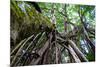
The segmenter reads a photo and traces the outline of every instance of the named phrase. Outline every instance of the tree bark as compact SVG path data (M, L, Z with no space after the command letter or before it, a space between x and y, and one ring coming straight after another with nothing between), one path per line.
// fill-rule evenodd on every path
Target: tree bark
M31 61L30 65L34 65L38 64L40 60L41 60L44 53L47 49L49 46L49 40L47 40L43 47L39 50L38 54L41 56L34 62L34 60Z
M69 51L71 55L74 60L74 62L78 63L81 62L79 58L73 49L70 45L68 45Z
M88 62L88 61L84 55L78 48L75 43L71 40L68 40L69 43L76 53L78 57L79 57L82 62Z

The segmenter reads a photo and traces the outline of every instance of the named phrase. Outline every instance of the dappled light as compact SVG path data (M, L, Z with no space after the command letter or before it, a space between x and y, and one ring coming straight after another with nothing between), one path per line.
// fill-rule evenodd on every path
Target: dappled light
M38 2L20 1L11 1L10 9L11 11L10 16L11 14L10 31L10 47L11 45L10 58L11 66L20 66L35 65L54 64L69 63L73 63L88 62L95 61L95 6L93 5L81 5L58 3L50 3Z

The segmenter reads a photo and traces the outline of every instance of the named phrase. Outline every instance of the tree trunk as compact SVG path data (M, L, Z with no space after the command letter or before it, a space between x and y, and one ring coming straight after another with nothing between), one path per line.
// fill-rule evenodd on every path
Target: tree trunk
M80 16L81 23L83 24L83 28L85 36L87 41L91 47L94 55L95 55L95 47L91 40L90 39L87 32L88 30L86 26L86 24L83 20L83 16Z
M34 60L32 60L30 64L33 65L35 65L39 63L39 62L42 58L43 54L47 49L49 46L49 40L47 40L43 47L39 50L38 54L41 56L34 62Z
M79 58L73 49L70 45L68 45L69 49L69 51L72 57L76 63L77 63L81 62Z
M78 57L79 57L82 62L88 62L88 61L84 55L78 48L75 43L71 40L67 40L69 41L69 43L76 53Z

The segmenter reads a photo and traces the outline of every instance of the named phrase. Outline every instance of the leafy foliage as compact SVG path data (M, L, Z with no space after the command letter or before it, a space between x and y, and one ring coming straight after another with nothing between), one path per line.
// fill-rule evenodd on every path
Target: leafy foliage
M95 6L93 5L79 5L69 4L53 3L49 3L37 2L42 11L42 13L40 13L30 4L26 1L11 1L11 6L10 4L11 10L11 29L10 27L11 33L11 64L12 66L21 65L27 65L34 64L32 65L39 64L50 64L67 63L80 62L95 61ZM53 24L52 21L52 15L55 16L56 24ZM55 13L52 13L52 11L55 11ZM67 31L64 29L67 28ZM66 23L66 27L65 25Z

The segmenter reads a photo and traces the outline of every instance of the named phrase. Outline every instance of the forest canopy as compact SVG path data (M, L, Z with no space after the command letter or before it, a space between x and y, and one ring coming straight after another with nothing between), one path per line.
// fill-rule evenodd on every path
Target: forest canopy
M86 62L95 61L95 20L95 6L93 5L87 5L75 4L57 3L36 2L25 1L11 1L10 8L11 14L10 12L11 17L10 28L11 49L10 54L11 62L11 66L16 66L33 65L52 64L69 63L73 63Z

